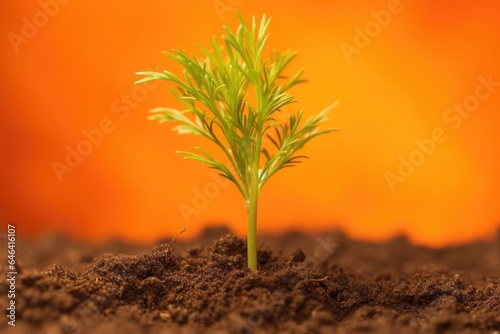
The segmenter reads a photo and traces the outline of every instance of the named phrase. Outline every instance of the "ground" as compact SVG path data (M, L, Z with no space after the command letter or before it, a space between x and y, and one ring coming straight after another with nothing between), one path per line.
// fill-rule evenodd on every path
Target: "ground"
M246 267L246 246L244 241L223 228L211 228L190 242L172 242L168 238L154 246L133 245L116 242L98 246L73 242L60 236L47 236L32 240L19 240L17 245L18 275L16 279L16 327L8 326L5 317L0 323L1 333L60 333L65 334L104 333L207 333L212 334L255 333L468 333L500 334L500 234L493 240L436 250L411 245L403 236L381 244L349 240L341 232L327 232L314 235L292 232L277 236L261 236L259 240L259 272L250 272ZM9 281L0 282L0 306L5 310L8 305ZM0 268L7 273L7 265Z

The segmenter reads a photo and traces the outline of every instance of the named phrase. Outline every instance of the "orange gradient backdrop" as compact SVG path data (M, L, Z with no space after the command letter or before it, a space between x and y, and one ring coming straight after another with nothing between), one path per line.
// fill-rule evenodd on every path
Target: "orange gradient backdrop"
M289 111L305 108L310 115L339 100L327 124L343 130L315 140L303 152L312 158L300 166L280 172L263 190L259 211L259 232L274 232L296 229L311 231L341 228L353 237L380 240L405 232L416 243L439 246L492 236L500 221L500 153L500 86L479 87L482 100L466 118L447 113L455 104L472 103L481 77L500 83L500 3L492 1L462 1L402 0L398 5L390 1L270 1L268 5L256 0L157 1L27 0L2 4L1 38L1 105L0 223L17 223L18 235L31 237L50 232L60 232L82 240L97 241L119 238L131 241L151 241L187 228L198 233L205 225L226 223L241 236L246 232L246 216L243 202L233 185L217 185L205 166L184 159L173 150L189 150L196 145L204 146L198 137L176 135L170 124L162 125L145 120L151 107L180 105L172 98L165 83L148 89L133 86L136 71L160 67L179 72L179 68L160 52L177 47L195 51L194 43L206 44L213 35L221 36L223 24L236 28L236 8L247 18L265 13L271 17L269 47L280 50L293 49L300 53L290 71L305 67L308 82L292 90L298 101ZM387 172L398 173L400 159L421 159L416 140L427 142L437 127L445 138L420 164L391 187L386 180ZM107 132L97 137L90 153L58 176L53 163L66 164L67 151L84 147L85 133L101 127ZM178 207L199 207L185 220ZM205 200L197 195L199 191L210 197ZM358 35L367 28L370 37ZM390 19L383 14L393 9ZM383 24L375 22L376 12Z

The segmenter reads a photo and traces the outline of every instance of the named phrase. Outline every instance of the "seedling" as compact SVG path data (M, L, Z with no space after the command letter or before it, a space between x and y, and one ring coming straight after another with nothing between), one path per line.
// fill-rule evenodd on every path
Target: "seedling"
M318 126L325 121L328 113L336 104L332 105L315 116L303 121L304 109L296 114L283 115L283 107L295 102L294 97L287 90L302 82L303 69L289 79L282 72L296 56L296 52L271 52L268 58L263 55L268 37L267 30L270 20L264 15L258 26L254 16L250 28L238 13L241 23L235 33L225 26L226 35L222 36L222 45L214 37L211 42L211 50L198 46L203 55L202 59L183 50L175 50L163 53L184 67L182 78L169 71L157 72L139 72L135 74L146 76L135 84L156 80L164 80L174 84L169 87L173 95L181 102L185 109L180 111L172 108L155 108L150 111L154 114L148 118L162 122L175 122L179 124L174 128L179 134L195 134L206 138L220 148L228 162L223 164L201 147L196 147L197 153L180 151L187 159L199 161L219 171L220 175L234 183L244 199L248 215L248 267L252 270L257 270L257 244L256 236L258 196L265 183L279 170L296 165L305 157L295 153L314 137L335 130L331 129L319 130Z

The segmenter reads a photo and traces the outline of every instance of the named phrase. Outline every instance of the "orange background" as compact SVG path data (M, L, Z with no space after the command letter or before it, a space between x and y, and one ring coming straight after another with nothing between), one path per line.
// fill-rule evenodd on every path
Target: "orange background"
M500 3L492 1L401 1L398 14L391 15L391 22L377 31L371 11L387 10L389 1L270 1L268 5L256 0L152 1L125 2L121 1L69 0L52 9L53 17L41 14L45 3L54 4L55 0L2 3L1 37L1 93L0 151L0 223L12 222L18 225L18 235L33 236L57 230L82 240L101 241L113 238L147 242L188 228L198 234L204 225L227 223L239 234L245 235L246 217L243 203L233 185L215 187L207 167L184 159L173 150L188 150L201 143L199 137L179 136L171 131L172 124L162 125L146 120L150 107L179 106L169 93L166 84L147 90L133 86L136 71L157 67L180 70L160 52L174 48L194 49L194 42L206 45L211 35L222 35L222 24L235 28L237 21L233 9L237 9L247 18L265 13L272 16L270 46L279 50L292 49L300 52L291 70L305 67L308 83L293 89L298 102L289 111L304 107L311 115L337 100L341 103L332 113L327 125L338 127L343 131L318 138L303 151L312 158L299 167L278 173L263 190L259 211L259 232L295 229L314 231L340 227L353 237L380 240L404 231L416 243L438 246L491 236L500 222L500 159L498 148L500 141L500 86L455 130L443 117L447 110L475 93L479 75L500 82ZM404 182L397 183L392 192L384 173L398 171L400 155L407 158L418 148L414 140L430 138L434 128L441 128L447 137ZM108 119L108 132L70 172L63 173L59 182L52 163L65 163L68 148L74 149L86 139L82 131L95 129ZM358 49L348 62L339 45L355 45L356 27L363 30L367 26L373 29L369 44ZM213 191L200 210L184 220L178 205L192 206L196 190L206 191ZM30 31L24 25L34 20L40 27Z

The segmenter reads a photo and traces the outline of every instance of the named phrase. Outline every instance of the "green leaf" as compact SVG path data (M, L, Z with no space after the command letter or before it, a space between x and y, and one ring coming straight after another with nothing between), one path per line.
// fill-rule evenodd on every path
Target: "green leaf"
M197 147L198 153L182 152L186 159L198 161L218 170L221 176L226 178L235 184L247 203L253 193L256 181L258 190L279 170L299 164L307 157L296 153L312 139L335 130L334 128L320 129L331 109L337 106L337 102L304 121L304 110L292 114L282 123L278 122L275 113L296 102L289 89L306 81L302 78L303 68L289 77L285 72L298 53L289 50L282 52L274 51L267 54L267 46L270 36L268 30L271 19L264 14L258 22L254 17L248 25L239 11L240 26L235 30L225 27L222 39L212 38L208 46L196 45L197 54L189 53L178 48L164 53L169 59L182 67L181 75L165 70L159 72L145 71L135 73L143 77L136 84L157 80L166 81L173 96L186 109L160 108L152 109L148 119L162 123L171 122L175 123L174 130L181 134L192 134L202 136L215 144L224 155L226 162L218 161L207 150Z

